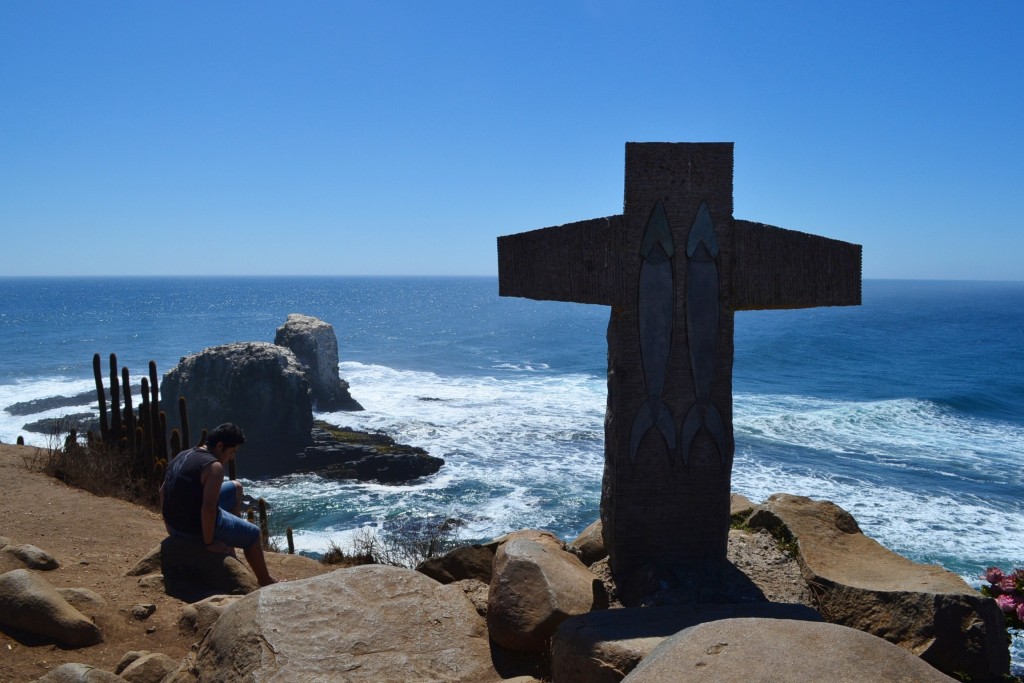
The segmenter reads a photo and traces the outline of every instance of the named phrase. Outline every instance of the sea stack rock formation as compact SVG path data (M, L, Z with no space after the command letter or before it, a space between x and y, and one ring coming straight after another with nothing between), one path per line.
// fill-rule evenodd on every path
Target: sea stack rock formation
M178 396L184 396L187 404L191 445L195 445L202 428L210 429L224 422L234 422L244 429L247 440L238 460L238 474L247 477L275 476L293 471L297 455L312 443L311 431L313 424L310 391L304 367L288 348L265 342L242 342L209 348L181 360L177 366L165 374L160 387L161 408L168 416L169 427L178 424Z
M289 314L286 323L277 329L274 344L290 349L306 369L305 373L311 389L314 408L321 411L334 411L339 410L352 411L363 410L362 406L352 398L349 392L349 384L340 378L338 373L339 355L337 339L333 326L318 318L301 314Z

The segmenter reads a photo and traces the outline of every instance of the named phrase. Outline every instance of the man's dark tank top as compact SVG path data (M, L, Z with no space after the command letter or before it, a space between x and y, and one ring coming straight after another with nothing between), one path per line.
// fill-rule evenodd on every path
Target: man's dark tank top
M197 536L202 536L201 512L203 495L203 486L200 479L202 470L218 460L207 451L195 448L179 454L172 459L165 476L162 512L164 520L177 531Z

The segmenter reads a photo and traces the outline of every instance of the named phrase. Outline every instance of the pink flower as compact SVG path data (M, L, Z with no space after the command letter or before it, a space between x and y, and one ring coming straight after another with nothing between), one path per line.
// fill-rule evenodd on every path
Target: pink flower
M995 597L995 600L1000 609L1005 613L1014 613L1017 609L1017 604L1013 597L1008 595L1003 594Z
M1004 574L1000 568L996 567L991 567L986 570L984 578L991 584L996 584L1004 578Z
M1023 603L1018 604L1016 610L1017 619L1024 623L1024 601Z
M1004 576L998 583L998 587L1002 593L1013 593L1016 589L1016 582L1012 576Z

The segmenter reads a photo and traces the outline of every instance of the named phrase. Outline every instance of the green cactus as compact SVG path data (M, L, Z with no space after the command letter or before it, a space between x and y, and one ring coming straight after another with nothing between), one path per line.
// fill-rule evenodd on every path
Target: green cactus
M269 532L268 527L267 504L265 500L262 497L257 500L259 515L259 524L261 540L261 544L264 550L267 550L269 546Z
M172 459L183 450L182 447L181 435L178 429L176 428L172 430L170 440L170 451Z
M130 377L128 367L122 368L122 384L124 388L124 421L125 435L128 441L128 449L131 454L135 455L135 417L132 408L132 401L130 387Z
M100 416L100 429L102 441L107 442L109 438L106 401L102 378L101 363L100 355L96 353L93 358L93 366L97 392L97 397Z
M110 353L110 384L111 404L110 443L116 444L120 443L123 430L122 420L120 412L120 397L116 354Z

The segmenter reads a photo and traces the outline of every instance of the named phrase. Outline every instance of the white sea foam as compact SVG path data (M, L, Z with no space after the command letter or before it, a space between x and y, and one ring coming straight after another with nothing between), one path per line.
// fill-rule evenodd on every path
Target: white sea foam
M330 542L346 542L355 528L373 527L398 514L457 516L466 522L462 536L482 540L519 527L547 527L566 535L575 533L597 516L603 461L604 377L580 374L559 375L543 369L495 368L493 375L453 377L351 362L340 367L366 411L320 415L336 424L386 432L402 442L420 446L447 461L439 474L405 486L331 481L308 475L247 484L248 489L271 500L274 533L292 525L299 549L321 552ZM969 418L920 399L856 402L803 397L737 394L734 408L737 449L733 488L757 501L779 491L832 500L854 514L866 532L886 545L920 560L962 558L966 565L1020 562L1024 546L1013 531L1024 527L1024 502L1005 499L1005 491L1024 486L1019 464L1024 458L1024 433L1018 427ZM71 395L90 390L93 382L55 377L0 386L0 406L55 395ZM0 438L8 442L23 434L28 443L45 446L47 436L20 431L24 422L93 409L91 405L53 410L30 416L12 416L0 410Z
M52 409L29 415L13 415L3 409L14 404L58 396L74 396L91 389L95 391L95 382L90 380L72 379L64 377L47 377L28 380L20 380L10 384L0 384L0 441L7 443L14 443L19 436L23 437L26 444L42 447L48 446L53 439L50 435L27 431L22 428L27 423L46 418L60 418L74 413L97 412L95 401L83 401L81 405Z

